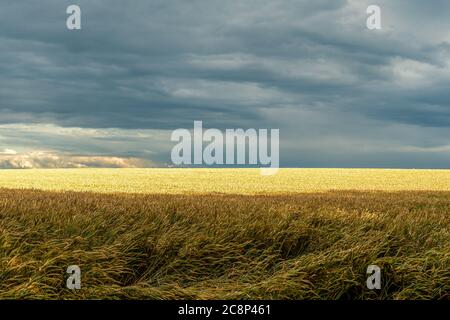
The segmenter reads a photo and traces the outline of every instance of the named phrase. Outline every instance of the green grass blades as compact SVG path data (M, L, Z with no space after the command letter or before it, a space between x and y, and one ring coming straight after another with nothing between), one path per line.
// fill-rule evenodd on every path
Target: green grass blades
M0 189L0 299L294 299L450 299L450 192L368 192L342 191L300 194L254 195L162 195L82 193ZM66 289L66 267L77 264L82 270L82 290ZM367 265L377 264L382 270L382 286L380 290L370 290L366 287Z

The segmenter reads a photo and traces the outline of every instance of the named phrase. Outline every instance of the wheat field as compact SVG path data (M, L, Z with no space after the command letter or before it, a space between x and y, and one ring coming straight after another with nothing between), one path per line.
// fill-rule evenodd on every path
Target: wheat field
M31 170L0 170L0 187L9 188L27 188L54 191L62 191L66 190L111 193L186 194L218 193L255 195L253 194L282 194L316 192L335 190L382 191L450 191L450 170L407 170L385 169L280 169L277 174L270 176L261 176L259 169L53 169L33 169Z
M282 169L276 176L262 177L256 169L78 169L73 170L34 170L0 171L0 298L9 299L450 299L450 172L443 170L307 169ZM66 267L77 264L82 270L82 286L80 290L66 289ZM379 291L366 288L366 267L373 264L382 269L382 286Z

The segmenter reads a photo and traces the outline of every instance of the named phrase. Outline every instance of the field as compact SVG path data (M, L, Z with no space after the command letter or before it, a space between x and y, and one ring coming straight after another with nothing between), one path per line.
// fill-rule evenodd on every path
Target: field
M0 170L0 187L9 188L32 188L53 191L69 190L76 191L86 191L106 193L183 194L197 194L216 193L252 195L259 194L283 194L319 192L334 190L381 191L450 191L450 170L397 170L375 169L282 169L274 176L261 176L259 169L74 169L60 169L50 170Z
M73 170L0 170L0 298L7 299L234 299L450 299L450 171L438 170L292 169L283 169L275 176L263 177L254 169L79 169ZM366 286L366 267L373 264L382 269L382 290L369 290ZM70 290L65 287L68 265L79 265L82 271L82 290Z

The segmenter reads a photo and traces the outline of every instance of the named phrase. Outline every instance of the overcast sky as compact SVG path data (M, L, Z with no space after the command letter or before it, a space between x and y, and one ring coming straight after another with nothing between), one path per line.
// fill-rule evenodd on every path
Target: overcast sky
M280 128L280 160L283 167L368 167L449 168L450 162L450 0L394 0L385 1L343 0L191 0L129 0L64 1L58 0L1 0L0 8L0 167L141 166L165 166L170 165L171 131L178 128L193 128L193 120L201 120L206 128ZM80 5L82 12L82 30L70 31L66 28L66 7L71 4ZM366 29L366 7L374 3L381 7L382 30Z

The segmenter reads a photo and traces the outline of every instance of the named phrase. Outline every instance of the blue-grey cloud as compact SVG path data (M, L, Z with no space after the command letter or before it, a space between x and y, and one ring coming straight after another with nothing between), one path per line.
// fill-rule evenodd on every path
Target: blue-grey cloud
M46 150L74 154L151 158L163 164L168 161L170 144L168 132L179 127L191 128L194 120L202 120L206 126L219 128L260 127L281 128L281 164L292 166L351 166L446 167L450 158L447 138L450 133L450 26L448 1L376 1L382 10L382 30L372 31L365 28L366 8L372 1L338 0L295 1L259 0L232 1L204 0L135 0L126 4L118 0L76 1L82 8L82 31L68 31L65 27L65 9L72 1L8 1L0 3L0 149ZM74 128L88 135L80 137L57 134L65 128ZM136 134L140 130L155 130L160 136L143 139ZM100 138L89 130L106 130L113 135ZM33 127L33 134L23 129L23 125ZM53 133L42 129L53 127Z

